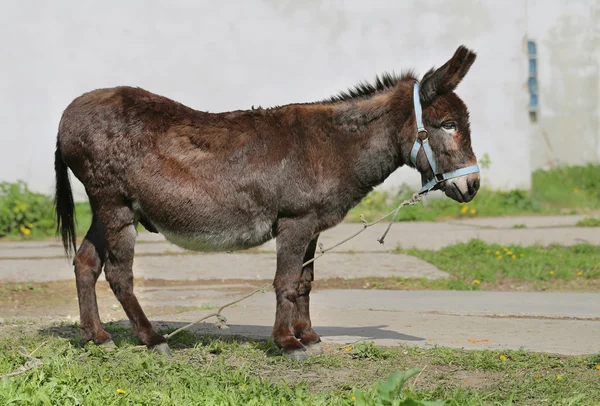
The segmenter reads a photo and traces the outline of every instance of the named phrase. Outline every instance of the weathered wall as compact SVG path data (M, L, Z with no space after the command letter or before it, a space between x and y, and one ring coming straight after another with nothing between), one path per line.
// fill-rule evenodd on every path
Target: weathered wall
M600 54L599 28L600 18L598 7L598 0L576 0L562 1L528 0L528 37L537 43L540 96L540 109L537 123L532 124L531 145L533 169L546 168L559 164L578 164L600 161L600 78L599 74Z
M356 1L335 2L280 0L251 0L234 2L162 1L73 1L51 2L22 0L0 3L0 50L2 57L0 84L0 180L25 179L36 191L51 192L53 180L52 163L56 131L62 110L73 98L90 89L119 85L136 85L170 97L198 109L218 111L323 99L379 72L414 68L422 74L433 65L440 65L451 56L457 45L465 44L478 52L479 58L458 91L471 110L474 149L478 156L488 152L492 162L491 168L483 172L488 185L504 188L528 187L530 183L530 152L526 140L531 130L527 115L526 66L523 43L527 27L527 4L520 0ZM388 181L387 186L408 182L416 186L420 178L413 170L400 170Z

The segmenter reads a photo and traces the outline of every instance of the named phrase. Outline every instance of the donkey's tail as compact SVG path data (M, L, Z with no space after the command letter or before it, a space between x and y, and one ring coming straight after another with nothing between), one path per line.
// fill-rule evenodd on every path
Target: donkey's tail
M55 157L55 168L56 184L55 197L54 201L57 220L57 226L56 233L60 232L65 252L68 257L76 251L75 219L74 210L74 203L71 185L69 179L68 168L63 160L59 142L57 142Z

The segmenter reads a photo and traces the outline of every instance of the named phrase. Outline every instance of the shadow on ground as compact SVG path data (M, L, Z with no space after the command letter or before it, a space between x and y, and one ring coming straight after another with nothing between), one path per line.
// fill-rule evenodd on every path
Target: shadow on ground
M271 333L271 327L252 325L230 325L225 329L220 329L210 323L203 323L187 331L183 331L169 340L169 344L174 348L189 348L200 342L204 343L208 340L216 340L248 342L264 342L269 340ZM386 339L404 341L424 341L424 338L404 334L386 329L387 325L377 325L375 326L352 327L316 326L315 330L324 338L346 343L362 340ZM38 330L40 335L59 337L66 339L73 345L77 347L82 347L86 345L79 332L79 323L73 323L49 327ZM134 335L128 321L106 322L103 327L111 334L116 345L138 345L139 343ZM153 323L156 329L162 334L166 334L186 325L188 323L169 321L157 321Z

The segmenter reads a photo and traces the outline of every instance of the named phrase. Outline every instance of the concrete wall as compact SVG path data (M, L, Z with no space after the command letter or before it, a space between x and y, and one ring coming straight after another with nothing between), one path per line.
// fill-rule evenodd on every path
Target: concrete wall
M61 112L72 99L90 89L119 85L136 85L169 97L201 110L220 111L322 99L383 71L414 68L422 74L432 66L444 64L459 44L465 44L478 52L479 58L457 92L471 109L473 145L477 155L489 154L492 164L484 173L486 184L500 188L529 187L531 167L529 144L525 142L531 132L527 109L525 37L528 23L527 3L520 0L371 1L263 0L216 2L185 0L165 1L61 1L51 2L22 0L0 3L0 51L2 55L0 82L0 180L25 179L36 190L51 193L53 181L52 161L56 132ZM385 185L392 186L407 182L416 186L419 182L419 175L411 170L398 170ZM536 7L559 4L539 0ZM559 58L562 67L568 61Z
M599 37L600 12L597 0L572 0L566 1L528 0L528 37L537 43L538 53L538 77L540 89L540 106L537 124L533 124L531 136L532 169L546 168L558 164L568 164L573 165L600 161L600 81L599 70L600 60Z

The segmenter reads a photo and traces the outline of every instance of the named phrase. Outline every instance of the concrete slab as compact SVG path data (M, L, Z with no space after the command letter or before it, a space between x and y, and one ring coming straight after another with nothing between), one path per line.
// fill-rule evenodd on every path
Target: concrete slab
M136 256L133 269L135 278L178 280L273 280L276 267L276 254L187 254L186 255ZM316 271L319 279L342 278L349 279L371 277L416 277L432 279L446 278L448 275L427 262L411 256L384 253L376 254L329 253L317 261ZM47 259L0 259L0 280L19 282L43 282L74 279L72 264L64 258L49 258Z
M335 252L390 252L397 247L427 249L437 250L449 245L468 241L475 238L491 243L527 245L544 245L555 244L572 245L584 242L600 246L600 227L563 227L583 217L579 216L530 216L522 217L469 219L453 222L400 222L394 224L383 245L377 241L386 229L387 223L378 224L369 228L354 239L337 248ZM0 245L0 259L37 258L59 259L65 256L60 243L48 241L36 242L10 242L2 241ZM162 235L143 232L138 237L136 248L136 257L172 254L180 254L187 251L166 241ZM319 241L326 247L333 245L360 230L362 225L344 223L324 232ZM249 252L267 252L272 253L276 251L275 239ZM528 224L530 228L520 229L513 229L514 224Z
M572 227L578 222L584 219L585 215L556 215L552 216L516 216L494 217L480 217L448 221L449 224L454 224L464 226L470 226L484 228L511 229L517 226L524 226L527 228Z
M54 244L52 243L42 244L38 242L21 242L17 243L11 242L0 242L0 260L5 259L35 259L39 258L48 259L62 259L66 257L62 245L58 243ZM189 251L170 243L164 240L151 243L144 243L136 244L135 251L137 255L157 255L174 254L189 253Z
M342 345L362 340L372 340L381 345L412 344L422 346L438 345L471 349L523 349L564 354L590 354L600 352L600 308L600 294L527 293L463 292L416 292L345 290L315 292L311 297L311 310L313 325L324 341ZM229 330L217 330L212 323L203 323L196 330L203 333L242 336L246 338L266 339L270 336L275 312L275 300L273 292L250 298L236 307L228 308L224 313L228 320ZM178 327L199 317L207 312L187 312L164 317L155 324Z

